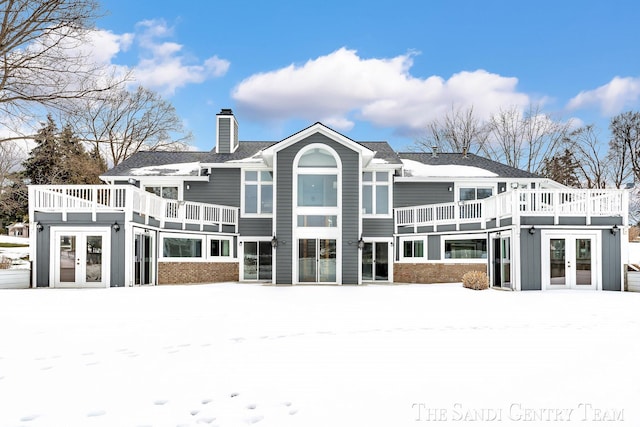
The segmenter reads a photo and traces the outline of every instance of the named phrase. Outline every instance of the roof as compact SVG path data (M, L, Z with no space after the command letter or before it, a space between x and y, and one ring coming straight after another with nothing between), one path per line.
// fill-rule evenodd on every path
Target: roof
M165 173L161 167L174 164L198 162L206 164L222 163L247 159L255 155L260 151L277 143L273 141L241 141L235 153L217 153L213 150L209 152L182 152L160 151L139 151L115 167L101 175L107 177L127 176L125 177L140 175L138 169L159 166L155 176L176 175L171 168ZM381 141L377 142L359 142L359 144L377 153L374 158L386 163L401 164L400 158L387 142Z
M542 178L541 176L516 168L473 154L451 153L439 153L434 157L432 153L403 152L398 154L401 159L417 161L426 165L441 166L465 166L483 169L502 178Z

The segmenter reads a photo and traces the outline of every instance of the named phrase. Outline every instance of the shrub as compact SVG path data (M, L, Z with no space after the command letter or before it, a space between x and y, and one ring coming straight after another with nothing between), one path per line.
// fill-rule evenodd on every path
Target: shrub
M4 269L8 269L10 268L12 264L12 260L9 258L2 256L0 256L0 270Z
M479 290L487 289L489 286L489 282L488 277L486 273L482 271L469 271L463 275L462 280L463 286L470 289Z

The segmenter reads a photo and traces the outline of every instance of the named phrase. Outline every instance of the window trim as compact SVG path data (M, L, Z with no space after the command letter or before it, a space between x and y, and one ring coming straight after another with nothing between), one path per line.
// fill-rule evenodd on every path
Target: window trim
M166 183L152 182L146 183L141 184L141 188L144 192L148 192L147 188L160 187L160 192L162 195L162 189L166 187L177 187L177 199L167 199L161 196L158 197L168 200L183 200L183 183ZM151 194L155 195L155 192L149 192Z
M428 236L415 236L411 235L413 236L400 237L398 244L399 248L398 251L398 262L411 263L425 263L429 261L428 256ZM417 241L421 241L423 245L423 255L419 257L413 256L409 257L404 255L404 246L406 242L413 242L414 246Z
M205 234L198 234L160 231L158 234L158 251L157 258L158 262L237 262L238 258L233 255L238 253L237 248L234 244L234 236L227 234L217 234L213 235ZM187 239L200 240L202 245L200 257L164 257L164 238L182 238ZM210 244L211 240L229 240L230 256L212 256L210 253Z
M207 236L206 242L206 246L207 251L206 258L210 260L221 262L228 261L235 261L236 257L234 257L234 243L233 245L234 238L231 236ZM216 240L220 242L225 241L229 241L229 256L219 255L211 255L211 242Z
M162 233L161 231L160 235L158 259L159 261L172 262L202 262L207 260L206 252L203 253L203 248L205 240L203 235L198 235L175 233ZM166 238L179 239L183 239L200 240L201 244L201 253L200 257L168 257L164 255L164 242Z
M455 197L456 201L463 201L460 197L460 191L463 189L474 189L474 199L465 199L464 201L469 201L485 200L483 199L477 199L477 191L480 189L490 189L492 193L490 197L496 196L498 194L497 189L497 185L472 185L458 184L456 187Z
M242 217L249 218L272 218L275 207L275 178L273 169L263 168L241 168L241 192L240 197L241 211L240 213ZM250 213L246 212L245 195L247 182L251 185L257 185L257 206L258 212L254 213ZM268 185L272 187L272 213L261 213L261 197L262 193L261 189L263 185ZM254 180L247 181L245 177L247 172L257 172L257 181L252 181ZM272 175L272 180L263 182L261 178L261 172L270 172ZM265 183L269 181L269 185Z
M393 218L393 170L370 169L368 170L363 170L361 174L361 193L360 198L361 214L362 218ZM377 213L377 207L376 203L377 193L376 188L379 186L386 186L388 190L387 193L387 214L381 214ZM365 213L363 200L364 196L364 189L366 186L371 187L372 195L372 207L373 213ZM387 181L377 181L377 172L387 172ZM364 173L372 173L372 181L364 181Z
M440 235L441 257L441 262L450 263L488 263L489 261L490 251L488 238L486 234L460 234L456 235ZM446 241L450 241L453 240L485 240L486 244L486 258L446 258L445 254Z

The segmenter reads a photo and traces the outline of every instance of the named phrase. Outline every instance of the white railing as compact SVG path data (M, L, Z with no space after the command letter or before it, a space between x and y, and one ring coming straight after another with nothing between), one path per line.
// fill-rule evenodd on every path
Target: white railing
M165 199L150 193L129 185L89 185L85 186L63 185L34 185L29 187L29 200L30 210L44 212L57 212L62 214L63 221L67 220L68 213L87 212L91 213L94 221L98 212L117 211L128 213L130 218L135 214L140 214L148 224L151 217L159 221L162 228L166 222L181 223L184 229L185 224L198 224L202 230L205 225L217 226L220 231L223 225L234 226L236 233L238 229L238 208L194 202Z
M479 222L484 229L488 220L510 217L513 218L512 224L519 224L520 216L553 216L557 225L559 217L574 216L585 217L587 226L591 223L591 217L614 216L621 216L626 226L628 214L628 192L624 190L555 190L541 189L539 190L515 190L504 193L482 200L407 207L394 209L395 227L397 233L398 227L412 227L415 233L418 227L425 226L437 226L447 224L458 225L462 223Z

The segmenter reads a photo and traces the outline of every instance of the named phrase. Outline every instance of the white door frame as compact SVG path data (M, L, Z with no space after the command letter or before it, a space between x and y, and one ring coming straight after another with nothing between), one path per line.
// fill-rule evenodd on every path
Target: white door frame
M373 245L373 250L374 262L377 257L375 247L376 243L387 243L387 256L388 272L388 276L387 280L377 280L377 282L382 283L389 283L393 282L393 264L395 259L395 255L393 251L393 238L362 237L365 243L369 243ZM360 267L359 271L360 283L365 282L362 276L363 256L363 249L359 251L359 262ZM376 282L374 273L373 280L367 280L366 282ZM374 268L373 272L375 273L375 261L373 264Z
M511 287L508 289L516 290L515 279L514 246L515 248L512 230L493 233L490 233L488 242L490 250L489 251L488 267L490 283L490 287L494 287L495 267L495 250L499 251L500 255L500 264L503 265L502 251L502 239L509 239L509 256ZM500 274L501 280L501 286L504 282L504 278L501 270ZM495 239L498 239L498 243L497 247L493 244Z
M131 265L130 270L132 275L131 286L141 286L135 284L135 264L136 262L135 255L136 235L149 236L151 239L151 252L149 256L151 264L151 276L149 285L156 285L157 271L157 245L158 233L154 230L134 226L132 228L133 236L131 240L131 245L133 245L133 249L131 252L130 263Z
M61 288L68 287L74 288L79 287L90 287L97 288L110 287L111 253L111 227L108 226L104 227L51 227L50 232L50 261L53 265L50 269L49 286ZM75 273L77 278L86 277L86 240L87 236L98 236L102 237L102 259L101 282L87 282L84 280L77 280L73 282L60 282L60 260L58 250L59 241L61 235L71 235L76 237L76 253L74 255L74 261L77 267ZM82 247L82 251L77 250Z
M595 290L602 290L602 285L601 280L602 276L601 269L601 230L543 230L541 233L542 290L557 289L572 289ZM576 261L575 240L581 238L592 239L593 245L591 249L591 285L576 285ZM566 284L560 285L550 284L550 239L565 239L565 260Z

